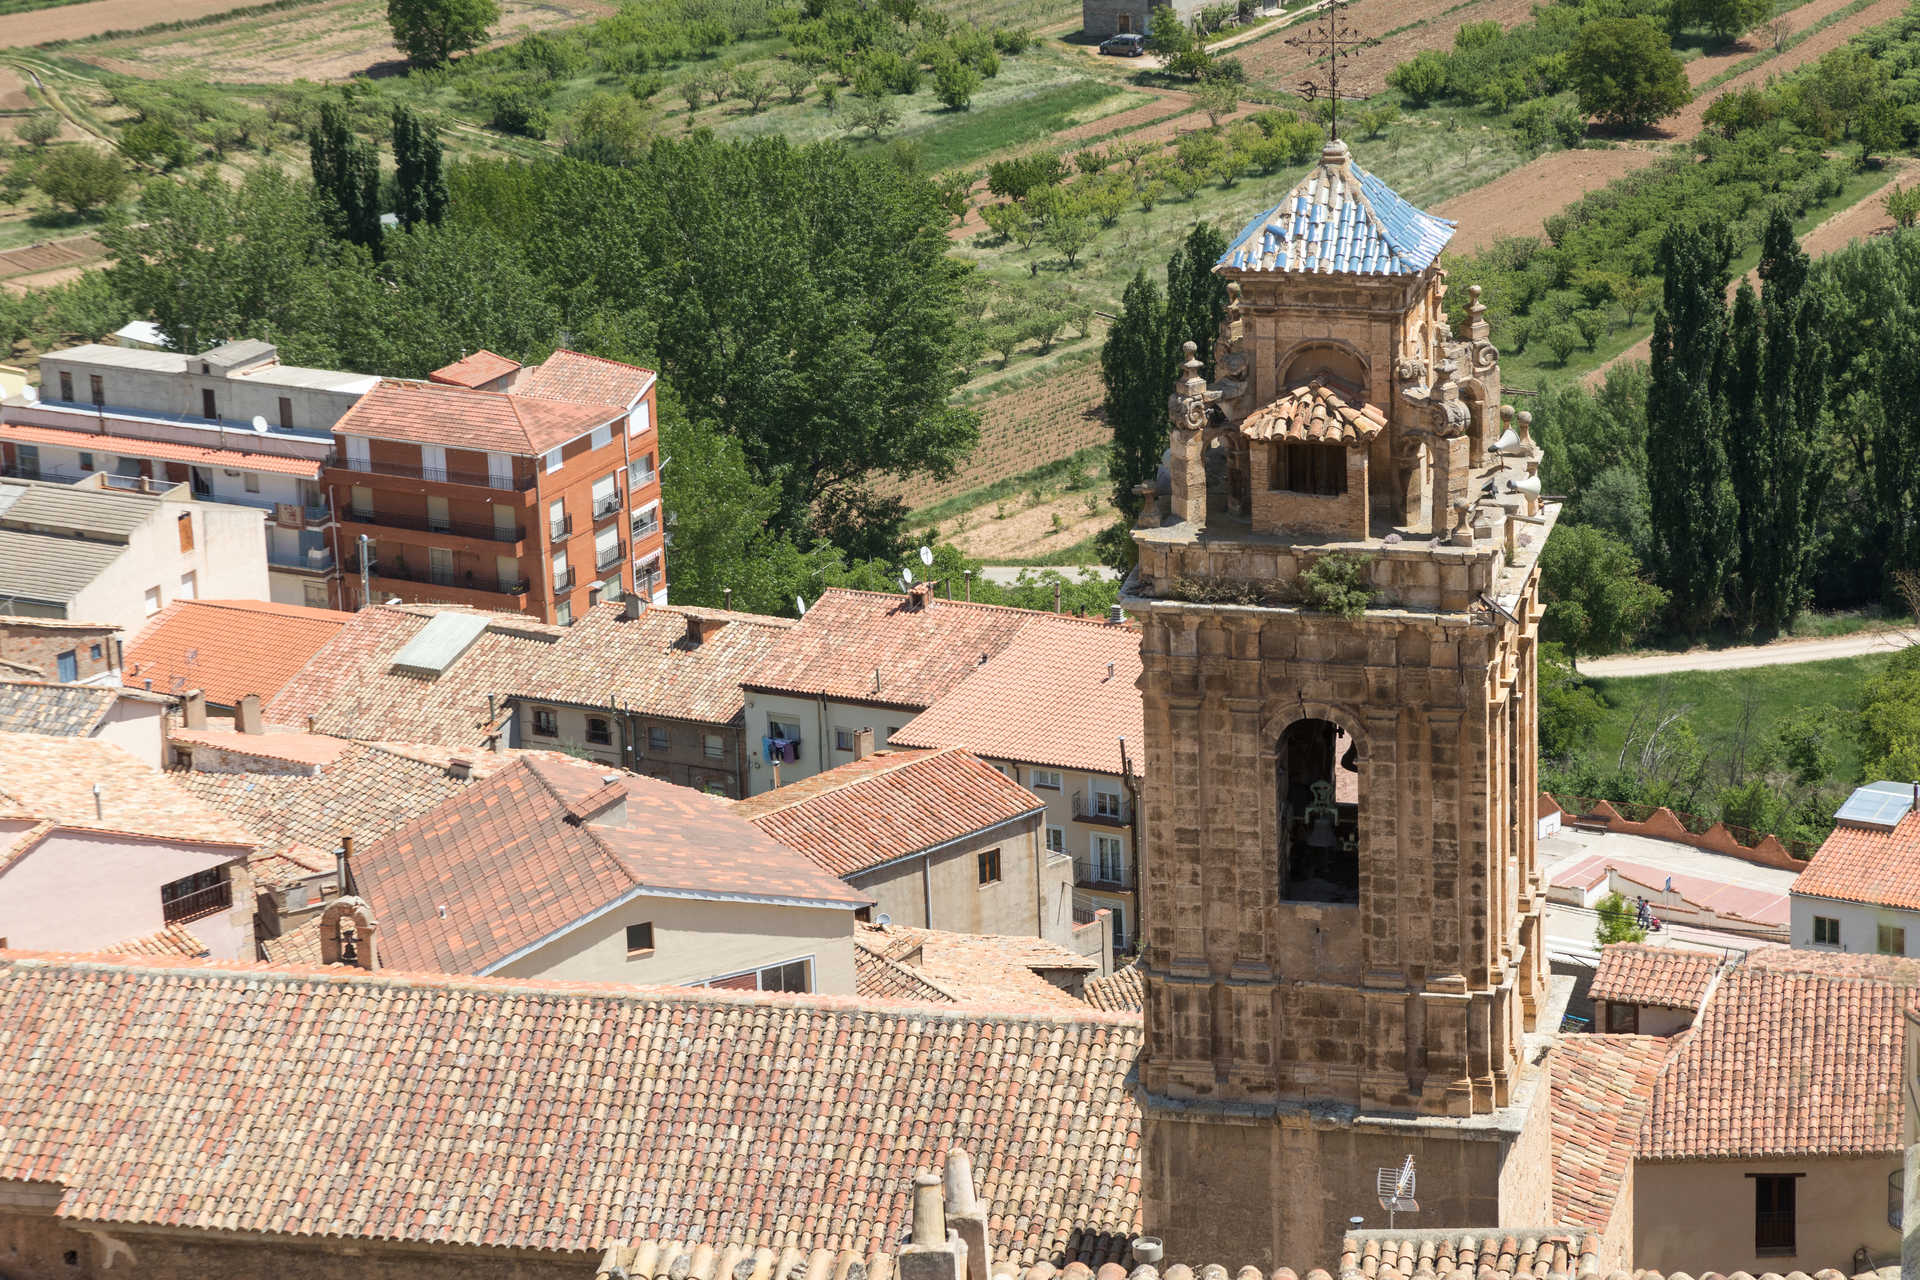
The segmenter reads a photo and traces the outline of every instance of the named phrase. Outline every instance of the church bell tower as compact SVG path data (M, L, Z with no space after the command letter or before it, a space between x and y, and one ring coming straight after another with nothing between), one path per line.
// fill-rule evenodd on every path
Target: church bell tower
M1147 1231L1165 1238L1168 1258L1306 1268L1327 1258L1352 1215L1384 1228L1375 1172L1416 1156L1421 1210L1399 1227L1545 1226L1551 1219L1545 1071L1526 1041L1548 1009L1536 832L1538 557L1559 510L1541 499L1529 418L1501 406L1498 360L1475 288L1460 336L1449 327L1439 257L1454 224L1413 207L1357 164L1337 139L1276 207L1250 223L1216 266L1232 299L1211 381L1192 357L1173 397L1170 463L1144 497L1124 605L1143 627L1147 836L1142 864L1145 1043L1139 1067Z

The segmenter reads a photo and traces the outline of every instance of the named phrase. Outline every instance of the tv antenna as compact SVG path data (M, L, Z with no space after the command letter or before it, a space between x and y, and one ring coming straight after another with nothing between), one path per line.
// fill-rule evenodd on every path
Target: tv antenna
M1408 1154L1399 1168L1381 1168L1377 1169L1376 1188L1380 1205L1389 1215L1389 1229L1394 1227L1394 1216L1400 1212L1417 1212L1420 1206L1415 1198L1416 1177L1414 1155Z
M1325 60L1325 85L1310 77L1299 86L1298 93L1310 103L1324 96L1329 102L1328 138L1330 142L1338 140L1337 125L1338 103L1341 99L1338 83L1338 71L1341 59L1351 56L1360 49L1377 44L1378 40L1361 36L1357 29L1347 24L1342 15L1350 0L1327 0L1323 18L1299 35L1286 38L1282 43L1306 52L1315 63Z

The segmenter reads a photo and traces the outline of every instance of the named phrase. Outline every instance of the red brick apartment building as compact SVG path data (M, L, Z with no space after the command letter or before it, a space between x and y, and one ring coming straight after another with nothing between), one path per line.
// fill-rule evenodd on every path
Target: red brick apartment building
M336 455L324 473L338 516L336 555L343 566L344 608L388 600L453 603L567 623L586 609L593 583L667 602L652 371L562 349L538 366L523 366L485 350L434 372L428 381L383 380L334 425Z

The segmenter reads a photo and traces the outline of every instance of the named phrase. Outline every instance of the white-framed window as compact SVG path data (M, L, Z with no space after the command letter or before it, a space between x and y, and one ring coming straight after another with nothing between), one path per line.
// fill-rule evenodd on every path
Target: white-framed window
M161 607L161 589L158 585L145 589L143 596L144 613L149 616L158 612Z
M834 727L834 746L836 751L851 753L856 750L856 730L840 727Z
M489 451L487 455L489 481L492 488L511 488L513 473L512 460L510 456L502 452Z
M1037 769L1031 769L1029 786L1033 789L1046 789L1058 791L1062 789L1062 777L1059 770Z
M420 445L421 464L427 478L436 479L446 477L447 471L446 452L444 446L427 444Z
M1838 918L1821 916L1813 916L1813 944L1823 946L1841 946L1840 922Z
M1092 839L1093 860L1097 879L1111 883L1125 883L1124 841L1115 836L1095 835Z
M653 484L656 478L654 463L654 456L650 451L635 457L629 464L629 488L635 490Z
M563 449L557 447L544 454L544 466L546 473L551 474L557 472L561 469L563 457Z
M772 991L805 993L813 991L811 959L799 959L754 970L717 977L699 985L720 989Z
M370 442L368 437L350 435L343 437L349 467L358 470L367 470L370 465Z
M1089 787L1093 813L1098 816L1117 819L1123 816L1122 796L1118 788L1104 783L1095 782Z
M573 620L571 601L562 601L555 607L555 624L562 626L569 626Z
M629 416L628 429L630 436L638 436L649 429L650 421L650 410L648 402L643 401L634 408Z
M595 561L597 570L602 570L615 564L622 556L619 529L617 525L610 525L596 531L595 536Z
M566 537L568 532L564 499L554 499L549 506L549 530L550 538L556 540Z
M557 712L551 708L535 706L532 710L532 731L535 735L550 738L558 736Z
M608 424L594 428L590 436L590 449L597 450L610 443L612 436L612 426Z
M197 598L197 573L192 570L181 575L179 582L178 599L192 600Z
M632 513L632 529L635 539L650 536L659 529L659 503L657 499L646 503Z
M1055 826L1047 826L1045 830L1045 846L1049 852L1064 853L1066 849L1066 834L1063 828Z

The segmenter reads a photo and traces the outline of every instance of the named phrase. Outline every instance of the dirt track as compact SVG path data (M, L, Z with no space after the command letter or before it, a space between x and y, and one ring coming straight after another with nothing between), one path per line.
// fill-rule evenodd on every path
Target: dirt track
M168 0L161 6L150 0L92 0L88 2L0 17L0 47L17 48L58 40L80 39L114 30L132 30L163 21L184 21L224 12L241 6L246 0Z

